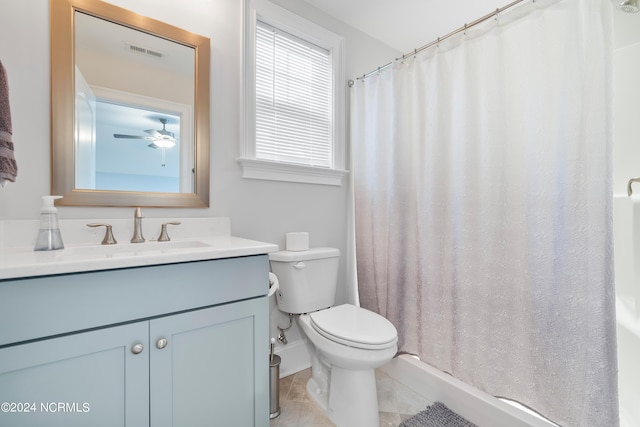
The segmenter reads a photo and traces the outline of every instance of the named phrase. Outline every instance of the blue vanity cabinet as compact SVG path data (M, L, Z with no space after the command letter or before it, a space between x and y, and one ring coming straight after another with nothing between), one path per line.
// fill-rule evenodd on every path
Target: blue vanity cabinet
M192 427L218 425L267 427L269 423L268 344L268 258L264 255L242 257L0 281L0 405L8 401L13 407L0 407L0 426L27 426Z
M268 356L264 329L268 323L268 306L266 297L244 301L153 320L150 325L150 339L152 347L150 357L151 427L212 426L267 426L269 422L268 411L268 378L264 374Z
M147 321L7 347L0 350L0 425L15 427L49 426L86 427L149 426L148 395L149 384L148 329ZM141 345L143 350L138 354L132 353L131 348L137 344Z

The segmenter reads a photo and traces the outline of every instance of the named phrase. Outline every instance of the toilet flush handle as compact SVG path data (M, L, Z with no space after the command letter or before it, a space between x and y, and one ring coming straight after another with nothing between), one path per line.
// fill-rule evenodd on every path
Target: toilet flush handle
M305 262L300 261L293 265L293 267L299 270L303 269L307 266L303 263Z

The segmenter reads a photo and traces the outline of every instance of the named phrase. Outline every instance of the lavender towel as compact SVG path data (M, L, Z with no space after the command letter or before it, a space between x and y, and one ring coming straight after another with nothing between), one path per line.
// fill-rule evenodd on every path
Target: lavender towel
M17 164L14 155L14 146L12 140L12 127L9 101L8 84L5 68L0 60L0 184L4 184L7 181L15 182L17 174Z

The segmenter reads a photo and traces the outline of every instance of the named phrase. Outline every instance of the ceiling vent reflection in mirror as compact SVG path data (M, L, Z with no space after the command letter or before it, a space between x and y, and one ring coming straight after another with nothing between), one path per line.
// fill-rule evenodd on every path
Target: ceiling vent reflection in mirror
M126 45L128 50L135 53L146 55L157 58L162 58L165 56L164 53L144 47L136 45L130 42L127 42Z

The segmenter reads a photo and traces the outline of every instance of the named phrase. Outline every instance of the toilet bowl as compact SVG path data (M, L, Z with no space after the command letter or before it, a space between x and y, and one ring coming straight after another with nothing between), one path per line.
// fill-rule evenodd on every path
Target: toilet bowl
M329 419L339 426L379 426L377 394L374 369L390 361L397 352L397 332L391 323L381 316L362 308L350 305L343 305L298 317L298 325L308 340L311 348L312 376L306 385L309 397L324 410ZM346 313L352 318L374 320L371 324L353 323L346 333L336 337L320 329L313 318L317 314L325 315L323 319L337 326ZM359 327L369 330L374 325L381 325L380 335L373 336L369 343L361 335L348 345L349 332L358 331Z
M298 315L296 320L299 328L306 339L311 361L312 375L307 384L307 391L310 397L338 427L379 427L377 394L374 369L390 361L397 352L397 331L391 322L374 312L349 304L334 306L339 250L330 248L319 248L298 252L284 251L270 254L271 270L278 277L279 288L275 295L280 311Z
M395 354L397 350L397 332L394 326L386 319L371 311L353 305L346 304L299 316L298 320L299 326L321 355L323 359L329 360L334 365L344 369L374 369L389 361Z

